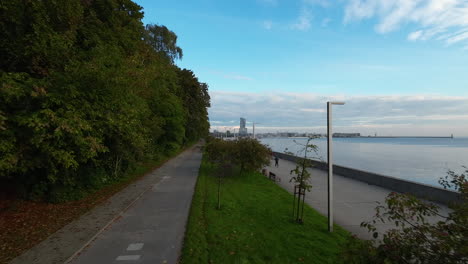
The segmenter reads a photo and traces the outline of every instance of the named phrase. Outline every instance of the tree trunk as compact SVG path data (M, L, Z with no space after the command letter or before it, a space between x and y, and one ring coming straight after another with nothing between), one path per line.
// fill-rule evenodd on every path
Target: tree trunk
M217 207L219 211L220 208L220 188L221 180L221 176L218 176L218 205Z

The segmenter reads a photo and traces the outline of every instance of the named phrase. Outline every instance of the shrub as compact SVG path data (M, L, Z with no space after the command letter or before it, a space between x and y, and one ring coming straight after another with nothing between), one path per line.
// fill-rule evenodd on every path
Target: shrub
M206 148L206 153L209 161L218 165L225 164L223 165L230 164L228 165L239 167L241 171L256 171L269 164L270 160L271 149L257 141L259 140L248 138L241 138L237 140L225 140L214 138L209 138Z
M374 241L361 242L354 238L349 243L345 256L349 263L468 263L468 205L467 201L468 195L468 168L465 172L459 175L450 170L445 178L440 178L439 183L445 188L452 188L460 192L461 200L449 206L452 211L446 216L439 213L438 206L418 199L408 194L390 193L387 197L384 205L376 206L376 214L371 222L364 222L360 225L373 232ZM378 223L393 223L396 227L384 233L381 241L375 240L381 236L374 225ZM426 217L438 217L442 219L434 223L429 223Z
M264 145L259 142L258 140L249 138L241 138L235 141L234 160L235 164L240 168L241 172L248 171L258 171L263 167L270 164L271 149Z

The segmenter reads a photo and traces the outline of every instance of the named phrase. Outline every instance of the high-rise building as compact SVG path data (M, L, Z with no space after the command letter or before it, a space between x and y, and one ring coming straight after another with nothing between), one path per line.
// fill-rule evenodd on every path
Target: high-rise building
M240 119L240 123L239 134L241 136L245 136L247 135L246 120L246 119L241 117Z

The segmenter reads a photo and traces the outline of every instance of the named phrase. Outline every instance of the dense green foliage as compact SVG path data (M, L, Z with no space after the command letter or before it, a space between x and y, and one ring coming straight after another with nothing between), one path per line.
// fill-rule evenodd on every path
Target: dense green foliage
M33 1L11 0L0 2L0 181L14 183L24 196L35 199L44 198L54 201L77 198L90 188L101 186L118 178L139 161L168 154L206 135L209 127L207 113L209 104L208 85L199 82L192 71L176 67L174 60L182 58L182 50L176 44L177 36L165 27L157 25L143 26L141 7L129 0Z
M348 263L419 263L423 264L430 263L468 263L468 168L465 173L459 174L449 171L446 177L440 179L439 183L445 188L452 188L460 193L460 201L449 206L451 210L447 215L441 214L437 205L421 200L408 194L390 193L386 199L385 204L376 207L376 214L371 222L365 222L361 224L374 234L374 238L382 237L382 241L359 241L355 239L350 239L345 256ZM382 234L378 233L375 225L380 223L392 223L395 227ZM429 221L427 217L438 217L439 221Z
M241 138L234 140L224 140L211 137L206 147L206 153L209 161L224 168L228 164L232 165L232 167L239 167L241 173L245 171L257 171L270 164L271 153L272 153L271 149L259 142L258 140L250 138Z
M292 195L258 172L247 171L240 176L224 178L223 204L220 211L216 209L217 199L216 189L217 181L216 168L208 162L206 157L201 166L191 209L180 263L279 263L341 263L340 252L350 234L341 228L335 225L335 232L329 233L327 229L327 219L311 208L306 205L304 213L307 220L303 225L299 225L290 219Z

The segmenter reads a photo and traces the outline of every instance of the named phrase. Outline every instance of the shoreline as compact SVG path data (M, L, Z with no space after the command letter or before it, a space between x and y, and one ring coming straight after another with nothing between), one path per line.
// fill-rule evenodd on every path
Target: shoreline
M432 139L436 138L439 139L453 139L456 137L448 136L358 136L360 137L354 136L347 137L345 136L335 136L332 138L418 138L425 139L423 138ZM307 137L303 137L300 136L296 137L261 137L264 138L309 138ZM321 136L317 138L328 138L325 136Z

